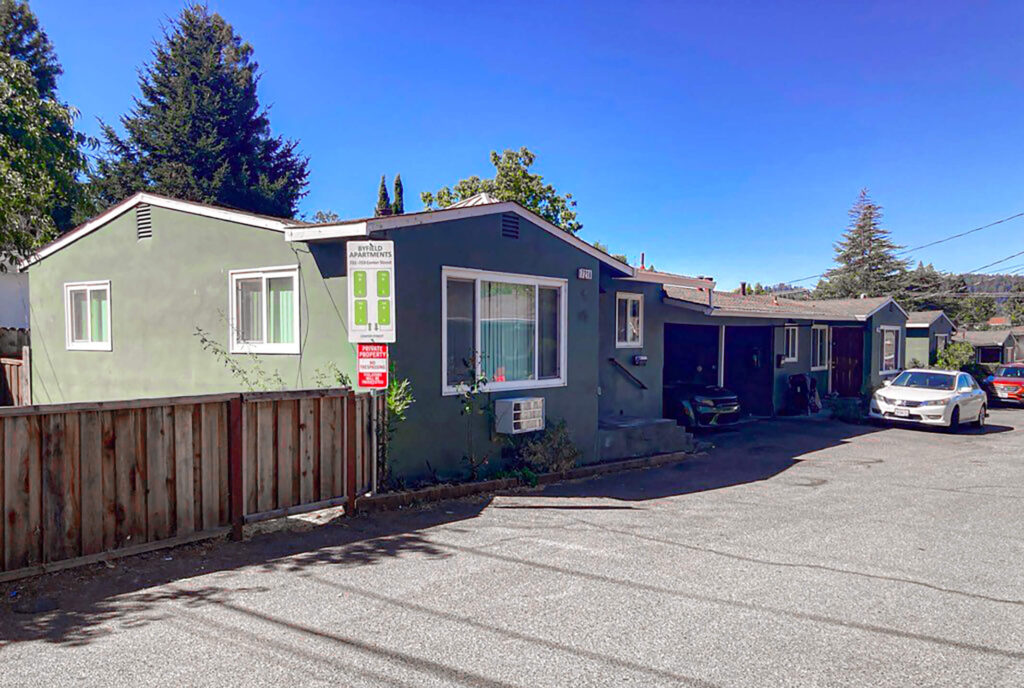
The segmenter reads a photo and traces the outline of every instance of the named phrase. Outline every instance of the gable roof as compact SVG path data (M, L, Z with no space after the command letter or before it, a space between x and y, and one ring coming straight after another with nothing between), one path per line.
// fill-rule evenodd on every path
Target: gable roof
M32 255L19 264L19 270L23 270L96 230L139 205L143 204L227 221L263 229L284 232L287 227L298 223L288 219L263 215L207 204L170 198L146 192L139 192L104 211L81 225L67 232L39 249Z
M1003 329L999 330L968 330L962 331L956 334L955 339L966 341L977 347L992 347L997 346L1001 347L1005 345L1008 339L1013 340L1016 338L1012 331L1008 329Z
M955 328L955 324L946 315L943 310L929 310L927 311L915 311L908 313L908 321L905 327L912 328L925 328L930 327L942 319L946 319L949 324Z
M666 285L665 290L668 299L704 307L708 315L736 317L761 317L857 321L865 321L892 302L902 313L907 314L892 297L881 297L817 300L799 300L769 295L746 295L730 292L715 291L708 293L693 289L680 288Z
M550 234L616 270L630 276L634 275L635 269L548 221L513 201L500 201L487 194L478 194L455 205L445 208L398 215L363 218L325 225L304 226L295 225L285 230L286 241L313 241L368 236L373 232L421 226L441 222L502 213L513 213L545 230Z

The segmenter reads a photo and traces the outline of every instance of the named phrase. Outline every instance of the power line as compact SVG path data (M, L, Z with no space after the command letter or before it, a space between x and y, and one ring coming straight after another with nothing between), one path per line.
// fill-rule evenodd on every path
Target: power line
M984 269L1006 262L1016 257L1024 255L1024 251L1020 251L1004 258L985 265L981 267L971 271L967 274L977 273Z
M987 224L934 241L907 249L902 249L894 254L900 256L905 255L959 238L999 225L1024 216L1024 212L1020 212L1015 214ZM794 284L812 279L824 277L827 272L785 282L787 284Z

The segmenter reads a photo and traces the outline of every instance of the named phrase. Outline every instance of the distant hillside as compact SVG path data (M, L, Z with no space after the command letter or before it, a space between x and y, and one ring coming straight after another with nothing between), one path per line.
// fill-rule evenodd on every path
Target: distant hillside
M1024 284L1024 275L998 274L962 274L970 292L1002 292L1011 291L1017 284ZM1003 315L1003 304L1008 300L1004 298L996 298L998 314Z

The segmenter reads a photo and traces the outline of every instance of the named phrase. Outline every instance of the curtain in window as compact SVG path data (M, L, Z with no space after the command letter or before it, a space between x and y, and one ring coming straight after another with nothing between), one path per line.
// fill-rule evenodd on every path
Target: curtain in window
M530 285L480 281L480 351L483 374L491 382L519 381L535 379L536 315L536 302L535 287Z
M236 301L237 305L236 324L237 331L235 336L239 342L262 342L262 282L260 278L240 279L236 283Z
M295 284L293 278L289 276L271 278L267 280L268 286L268 303L269 309L267 334L269 343L294 343L294 328L295 324L294 301Z
M885 330L883 336L883 370L895 370L897 366L897 333L890 330Z
M107 290L90 290L89 294L90 304L91 328L90 342L105 342L109 341L108 331L109 319L109 302Z
M88 329L87 302L87 293L85 289L70 291L72 318L72 340L78 342L89 341Z

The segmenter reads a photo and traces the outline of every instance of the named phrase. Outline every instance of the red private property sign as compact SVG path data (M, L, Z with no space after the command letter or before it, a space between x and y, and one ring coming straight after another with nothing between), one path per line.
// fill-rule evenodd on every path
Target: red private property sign
M359 387L381 389L388 388L388 344L365 344L359 343L357 347L357 383Z

